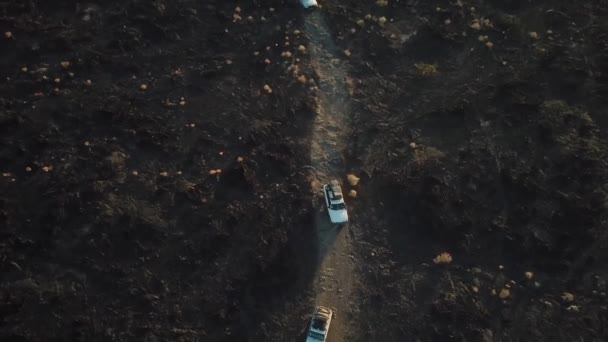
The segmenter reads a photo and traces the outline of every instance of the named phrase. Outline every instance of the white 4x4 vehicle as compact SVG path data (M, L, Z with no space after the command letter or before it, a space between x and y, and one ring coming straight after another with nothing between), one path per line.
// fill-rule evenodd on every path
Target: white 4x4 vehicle
M333 315L333 313L331 309L322 306L318 306L313 314L310 325L308 333L307 332L306 342L311 342L326 341L327 336L329 328Z
M337 180L333 180L328 184L323 185L323 191L329 215L330 221L335 224L339 224L348 222L348 215L344 201L341 188Z
M318 6L318 5L316 0L300 0L300 2L303 6L305 8L314 7Z

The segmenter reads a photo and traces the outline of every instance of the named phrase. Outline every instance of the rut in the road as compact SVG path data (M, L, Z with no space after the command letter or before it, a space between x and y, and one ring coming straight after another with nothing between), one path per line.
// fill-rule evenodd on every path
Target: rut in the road
M345 83L347 75L344 62L337 58L338 52L330 34L326 23L320 11L315 11L305 16L305 28L310 40L310 49L311 61L320 79L319 92L318 112L314 121L311 139L311 162L315 172L311 184L314 191L321 192L321 185L334 178L339 179L343 177L346 171L341 152L344 150L349 126L350 98ZM314 283L315 303L333 308L337 315L331 325L328 341L349 341L348 332L352 332L355 325L354 318L355 288L357 276L355 270L355 257L350 239L354 236L347 231L353 229L352 223L340 229L336 228L328 221L327 213L318 213L315 223L318 240L320 266Z

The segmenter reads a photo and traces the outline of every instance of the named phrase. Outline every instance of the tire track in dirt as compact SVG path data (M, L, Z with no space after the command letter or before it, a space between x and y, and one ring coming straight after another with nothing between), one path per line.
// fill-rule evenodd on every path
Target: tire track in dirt
M346 148L347 132L349 127L350 99L345 83L347 75L344 62L337 58L337 50L321 12L316 10L305 15L305 27L310 43L309 49L312 64L319 77L319 93L317 113L313 125L311 137L311 163L314 171L311 177L311 186L315 192L321 194L323 184L334 178L339 180L345 173L345 165L341 152ZM354 330L355 324L354 306L356 280L358 276L355 267L355 255L352 241L354 237L352 224L339 228L329 222L326 211L323 210L316 215L315 225L319 254L319 268L314 280L313 288L315 299L315 304L331 307L335 313L327 340L334 342L351 340L348 334ZM318 207L325 207L324 201Z

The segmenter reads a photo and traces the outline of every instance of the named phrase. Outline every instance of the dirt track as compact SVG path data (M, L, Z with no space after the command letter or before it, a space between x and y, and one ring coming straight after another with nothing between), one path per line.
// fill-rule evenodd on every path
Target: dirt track
M311 139L311 163L314 168L313 172L312 191L317 194L322 193L322 185L335 178L342 178L346 172L343 154L350 129L350 113L352 105L345 83L347 78L347 64L339 58L339 53L321 11L312 11L304 15L305 32L309 40L310 61L319 79L319 94L317 112L313 124ZM332 324L329 336L329 341L350 341L353 328L356 325L355 314L358 293L356 287L359 283L359 277L356 273L357 257L351 241L356 224L351 224L338 228L329 222L325 209L315 220L315 230L318 238L319 254L319 269L314 283L315 303L333 308L337 317ZM345 196L349 189L344 185ZM325 205L320 203L321 209Z

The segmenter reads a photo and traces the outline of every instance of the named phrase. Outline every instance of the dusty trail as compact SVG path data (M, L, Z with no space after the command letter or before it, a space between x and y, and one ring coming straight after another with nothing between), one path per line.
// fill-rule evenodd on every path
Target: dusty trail
M338 52L321 12L317 10L305 15L305 28L310 40L310 52L312 64L320 78L318 110L313 126L311 141L311 161L314 171L311 177L311 185L316 192L321 193L321 186L333 178L339 179L343 177L346 171L341 153L345 146L347 130L349 126L350 100L345 84L347 75L344 63L337 58ZM354 325L355 317L353 312L356 281L355 259L352 243L354 227L352 223L341 228L335 227L329 222L326 211L321 211L317 216L315 223L316 234L318 238L319 262L320 266L314 280L315 304L333 308L336 314L331 326L328 341L347 341L351 339L348 335Z

